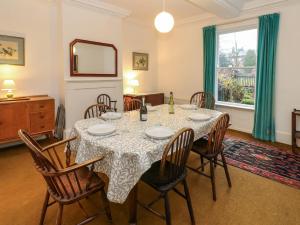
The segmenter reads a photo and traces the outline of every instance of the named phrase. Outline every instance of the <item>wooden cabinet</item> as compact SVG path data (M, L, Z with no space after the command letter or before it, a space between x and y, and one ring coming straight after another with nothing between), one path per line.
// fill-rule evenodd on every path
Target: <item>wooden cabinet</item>
M146 103L150 103L153 106L164 104L164 93L141 93L139 94L125 94L124 97L124 102L128 100L129 99L136 98L141 100L143 96L144 98L145 96L145 101Z
M32 135L52 134L54 127L54 106L54 99L47 96L32 96L25 100L7 101L0 101L0 143L3 143L18 140L18 136L17 132L19 129L23 129L27 131Z

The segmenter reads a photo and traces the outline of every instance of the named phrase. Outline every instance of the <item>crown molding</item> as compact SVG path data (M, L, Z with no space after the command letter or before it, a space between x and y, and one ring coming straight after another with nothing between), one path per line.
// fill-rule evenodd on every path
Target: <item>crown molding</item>
M131 11L128 10L123 8L118 7L114 5L102 2L98 0L64 0L73 3L81 7L87 8L100 10L100 11L117 16L122 18L127 17L131 14Z
M235 17L236 18L231 18L233 21L238 18L242 18L250 14L254 14L259 16L265 12L270 13L274 11L280 11L281 7L289 5L293 3L293 1L289 0L273 0L271 3L270 0L254 0L252 3L252 1L244 5L244 6L239 16ZM207 13L204 14L202 14L190 17L180 20L175 23L175 26L178 26L191 23L202 22L209 20L212 21L217 21L221 18L213 14Z
M271 0L273 1L267 0L256 0L248 2L244 5L244 6L242 10L243 11L258 9L262 7L274 6L278 4L284 3L288 3L290 1L288 0Z

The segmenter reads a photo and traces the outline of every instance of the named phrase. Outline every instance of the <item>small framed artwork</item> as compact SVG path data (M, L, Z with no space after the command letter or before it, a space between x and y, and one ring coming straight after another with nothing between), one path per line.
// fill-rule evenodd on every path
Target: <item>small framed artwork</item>
M149 59L149 55L147 53L143 53L133 52L133 70L144 70L148 71Z
M20 37L8 36L4 35L0 35L0 64L18 65L23 66L25 65L25 52L24 45L25 41L24 38Z

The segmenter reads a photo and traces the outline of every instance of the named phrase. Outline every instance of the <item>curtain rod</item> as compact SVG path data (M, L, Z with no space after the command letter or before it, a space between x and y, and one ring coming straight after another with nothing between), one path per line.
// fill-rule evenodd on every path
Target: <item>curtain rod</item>
M257 16L247 17L247 18L236 20L226 22L220 23L216 23L215 26L219 26L228 25L230 24L239 23L255 19L259 19L257 18L263 15L259 15ZM280 12L274 12L271 14L275 13L279 13L280 15Z

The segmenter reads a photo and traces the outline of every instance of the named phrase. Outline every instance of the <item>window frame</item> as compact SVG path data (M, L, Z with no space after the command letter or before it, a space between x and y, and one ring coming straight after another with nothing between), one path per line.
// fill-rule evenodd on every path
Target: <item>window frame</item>
M256 50L258 51L258 25L257 21L247 25L239 25L227 28L218 28L217 26L216 33L216 48L215 69L215 95L216 103L214 103L218 106L225 107L237 108L244 109L255 110L255 103L256 99L254 99L254 104L252 105L231 102L221 101L218 100L218 73L219 53L219 35L237 32L239 32L253 29L257 29L257 48ZM256 90L256 75L255 77L255 92ZM256 71L257 69L257 57L256 59Z

